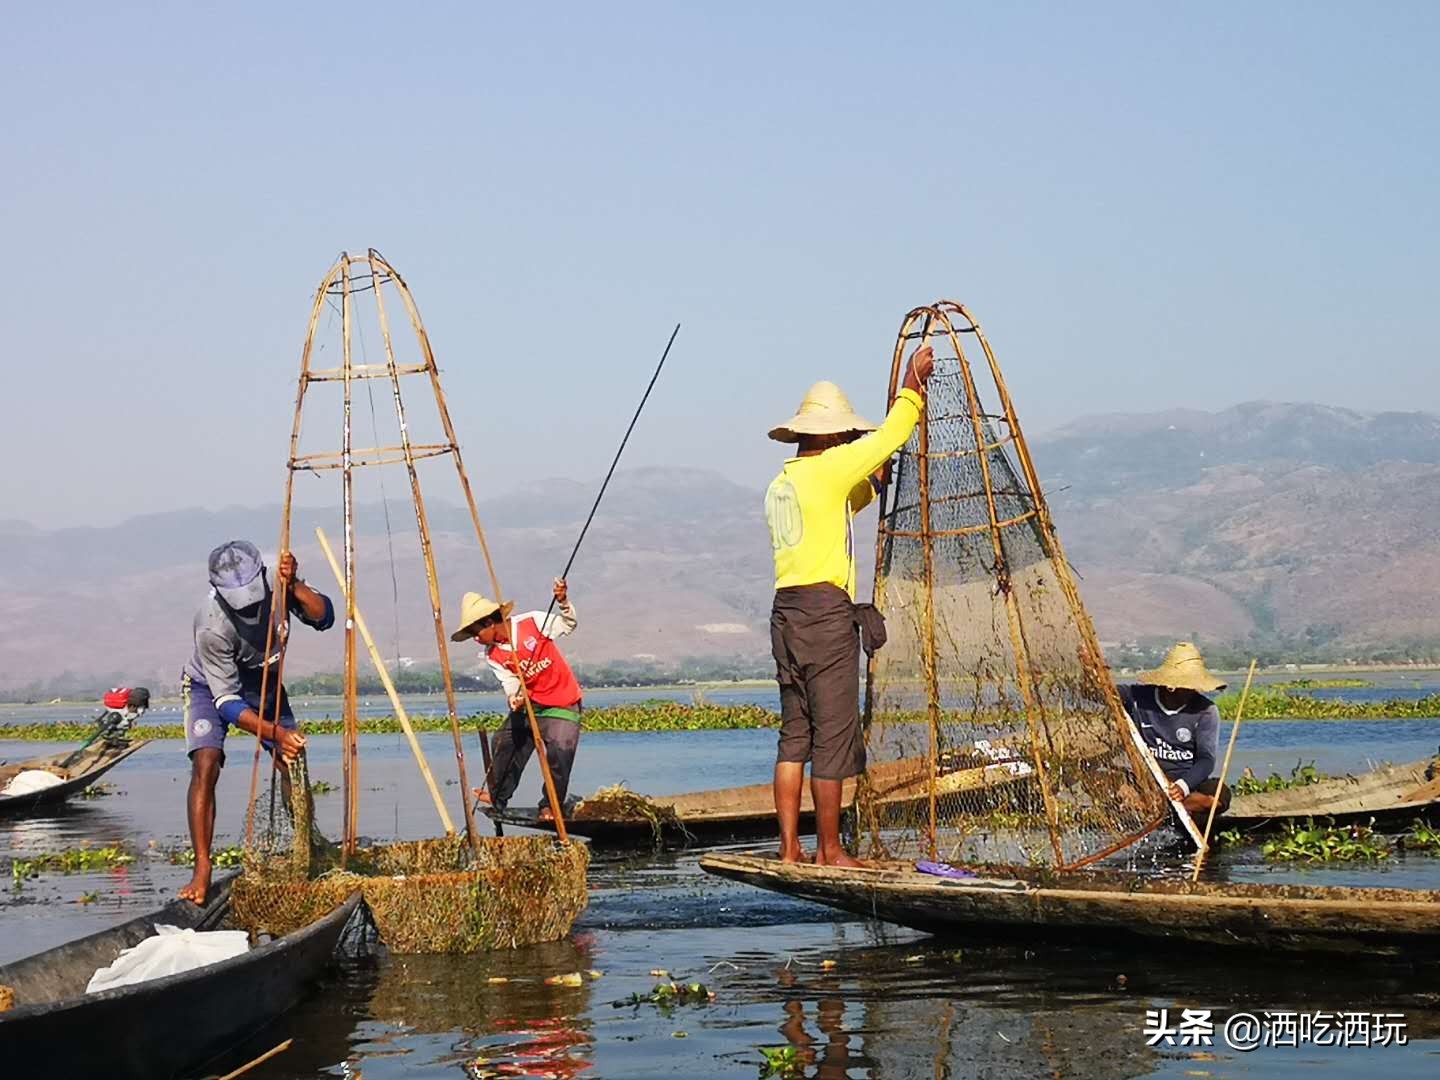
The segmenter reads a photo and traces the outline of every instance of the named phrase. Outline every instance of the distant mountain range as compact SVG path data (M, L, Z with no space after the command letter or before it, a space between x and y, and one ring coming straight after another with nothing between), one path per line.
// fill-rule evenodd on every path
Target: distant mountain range
M1085 577L1081 589L1104 637L1126 640L1194 633L1203 639L1322 659L1433 657L1440 642L1440 534L1440 417L1424 413L1364 413L1320 405L1251 402L1217 413L1186 411L1140 415L1112 415L1077 421L1033 447L1068 555Z
M1184 411L1085 418L1032 442L1033 454L1084 597L1113 655L1193 635L1209 648L1267 649L1272 658L1335 659L1438 654L1440 638L1433 615L1440 606L1440 417L1422 413L1363 413L1318 405L1252 402L1216 413ZM205 593L204 556L220 540L247 536L268 550L276 545L278 506L150 513L111 527L43 530L18 520L0 521L0 690L41 692L104 680L173 684L190 646L192 613ZM585 663L734 657L749 663L767 653L771 566L761 493L704 470L672 467L623 471L616 476L570 578L582 625L565 649ZM385 655L433 664L436 646L408 491L394 483L387 515L367 485L357 518L360 606ZM594 484L554 479L479 506L504 591L524 608L542 608L593 498ZM424 477L444 607L451 617L465 588L491 591L467 511L456 504L452 478L439 470ZM320 523L340 550L339 511L296 507L293 544L308 580L339 598L312 531ZM295 671L339 670L339 634L315 635L300 628L289 661ZM472 649L452 650L462 671L476 668Z

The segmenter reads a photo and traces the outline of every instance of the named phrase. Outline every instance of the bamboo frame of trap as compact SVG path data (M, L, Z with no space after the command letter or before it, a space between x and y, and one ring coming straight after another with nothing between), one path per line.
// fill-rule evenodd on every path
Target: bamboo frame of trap
M278 551L290 551L294 479L296 472L341 471L343 513L343 574L337 566L322 533L321 541L345 599L345 661L342 752L344 819L338 873L307 881L311 861L299 855L300 813L296 814L297 850L277 863L283 880L262 881L258 861L237 885L237 908L248 909L253 928L288 933L287 919L266 923L258 897L292 896L287 911L308 920L316 903L328 903L341 880L361 881L373 912L384 906L397 917L406 908L404 881L414 896L445 897L461 907L501 902L505 875L528 882L524 903L510 903L516 924L437 935L399 930L392 946L410 951L449 951L520 944L562 936L584 904L587 850L569 841L528 689L521 679L522 694L563 855L540 857L555 843L548 838L480 838L470 791L428 518L416 468L418 459L451 456L497 602L504 597L454 430L431 344L410 290L396 269L371 247L363 257L342 253L316 290L303 346L290 443ZM405 464L427 582L464 815L468 861L454 842L454 827L357 608L353 469ZM362 868L385 879L344 872L357 851L359 799L357 688L357 629L386 685L445 829L446 838L388 846L363 853ZM389 379L400 436L399 445L355 448L352 439L352 384L367 379ZM304 407L312 383L341 382L343 389L342 448L337 452L299 454ZM275 613L285 611L289 601L283 581L274 591L261 686L259 716L275 724L279 722L286 641L274 641ZM402 392L402 376L427 375L445 437L444 443L412 443ZM372 292L386 358L384 364L353 363L351 344L356 293ZM320 371L311 366L321 311L338 299L341 317L342 365ZM398 364L383 289L393 287L407 316L423 361ZM245 832L247 849L254 851L254 821L261 743L257 733ZM271 818L281 766L277 747L272 751ZM483 728L479 732L488 788L492 779L488 740ZM541 892L554 895L548 913L534 910ZM296 808L308 800L308 791L293 793Z
M993 351L977 320L959 302L945 300L910 310L903 318L893 352L886 409L897 399L907 346L919 347L941 338L949 344L958 363L975 449L961 452L975 455L980 469L988 522L958 530L935 532L931 527L929 417L921 414L917 461L920 525L919 533L896 530L893 521L898 484L887 484L880 494L876 544L875 604L883 610L886 576L883 571L887 538L920 538L923 550L923 628L921 670L925 687L929 733L928 847L931 859L937 857L937 788L941 696L936 643L934 541L939 537L987 532L995 560L996 589L1004 597L1010 642L1016 662L1014 674L1025 709L1028 733L1057 867L1070 870L1108 856L1142 838L1162 822L1169 807L1153 824L1078 862L1067 863L1060 844L1061 823L1040 743L1046 715L1035 686L1026 629L1011 583L1001 531L1032 520L1081 639L1087 666L1093 669L1136 775L1160 779L1155 762L1136 743L1135 733L1107 670L1094 626L1082 602L1058 536L1006 383ZM1017 516L1001 519L991 475L990 452L1014 451L1030 508ZM967 336L980 345L1001 411L998 416L984 412L964 340ZM867 732L874 717L876 658L867 660L862 721ZM993 440L987 437L986 420L1001 419L1008 433ZM1190 816L1181 809L1179 817L1188 824Z

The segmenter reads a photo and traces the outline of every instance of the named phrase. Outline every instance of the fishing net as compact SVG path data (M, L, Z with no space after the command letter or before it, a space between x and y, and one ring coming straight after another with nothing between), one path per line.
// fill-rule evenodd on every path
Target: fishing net
M396 953L468 953L555 940L565 935L587 902L588 849L581 843L559 843L546 836L480 838L478 854L462 835L361 847L341 865L340 848L321 837L315 827L303 755L290 767L291 821L268 830L245 852L245 871L232 887L232 922L254 933L286 934L310 924L360 889L384 944Z
M857 804L863 846L872 857L923 854L955 861L1013 863L1068 868L1098 860L1131 844L1165 819L1169 807L1136 746L1054 530L998 367L977 323L957 304L943 302L907 315L896 349L893 381L905 350L925 338L936 349L935 371L928 385L926 415L900 454L881 513L877 546L876 602L887 619L888 640L867 671L865 721L871 776L861 783ZM965 345L981 350L982 400Z
M302 752L294 761L273 769L269 757L261 761L270 780L258 793L251 807L253 830L242 852L244 869L260 873L298 878L306 877L312 865L323 865L338 858L338 847L320 832L314 821L314 804L306 754Z

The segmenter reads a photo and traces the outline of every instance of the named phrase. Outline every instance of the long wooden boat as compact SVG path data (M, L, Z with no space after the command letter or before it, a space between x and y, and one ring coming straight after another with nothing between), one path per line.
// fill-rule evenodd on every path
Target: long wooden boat
M566 816L566 829L599 845L685 845L755 838L776 831L773 784L761 784L670 795L634 796L620 801L603 797L581 800ZM901 808L929 798L930 788L925 758L911 758L873 765L866 774L876 787L876 803L883 807ZM938 796L997 787L1029 774L1030 767L1017 759L949 771L936 778L935 789ZM511 809L490 816L501 823L553 831L553 823L539 819L537 809ZM801 830L814 830L814 811L808 784L802 791ZM842 790L842 806L849 809L856 796L857 778L845 780Z
M36 770L50 772L63 780L60 784L23 795L0 795L0 814L31 811L39 807L56 804L84 791L118 764L147 745L148 740L139 740L116 747L99 741L87 747L14 763L0 764L0 790L21 771Z
M1306 786L1234 797L1226 814L1217 820L1216 829L1238 828L1248 832L1272 829L1313 818L1318 822L1341 824L1374 821L1376 828L1406 828L1416 819L1435 820L1440 817L1440 757L1403 765L1385 765L1363 774L1323 780Z
M328 966L345 925L361 902L358 892L313 924L223 962L139 984L88 994L84 990L95 971L113 962L120 952L154 934L155 923L207 931L222 926L230 905L229 882L222 882L205 908L177 900L150 914L0 968L0 985L14 990L16 1006L0 1015L0 1042L8 1073L31 1075L166 1078L187 1074L224 1054L287 1010Z
M956 880L921 874L909 863L879 862L853 869L780 862L775 858L713 852L700 858L700 866L711 874L934 934L1100 942L1207 942L1215 945L1440 959L1440 891L1260 884L1232 884L1149 878L1113 871L1050 873L1019 867L974 868L978 877Z

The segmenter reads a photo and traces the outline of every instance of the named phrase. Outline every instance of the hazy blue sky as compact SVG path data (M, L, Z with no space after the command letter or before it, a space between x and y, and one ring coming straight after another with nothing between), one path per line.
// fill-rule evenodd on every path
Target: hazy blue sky
M603 468L672 324L685 326L628 462L703 464L760 487L783 452L763 435L818 377L837 379L865 413L879 414L893 334L905 309L942 296L962 299L981 317L1032 431L1096 411L1215 408L1262 396L1382 409L1440 409L1435 363L1440 5L1245 4L708 5L244 4L31 4L8 7L0 48L0 91L6 100L0 192L0 324L5 336L3 517L53 524L115 521L129 511L276 500L310 293L339 250L377 246L410 280L433 337L463 445L482 491L510 488L518 475L595 477ZM520 465L482 456L527 447Z

